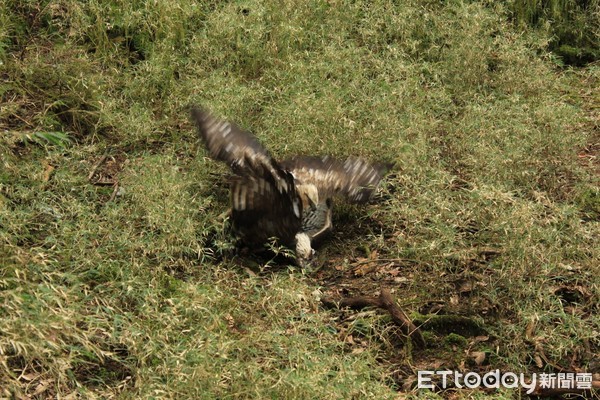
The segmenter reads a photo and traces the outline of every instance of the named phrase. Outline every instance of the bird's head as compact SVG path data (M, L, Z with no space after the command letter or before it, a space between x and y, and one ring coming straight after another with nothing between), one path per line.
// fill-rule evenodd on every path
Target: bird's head
M297 186L297 191L302 201L302 205L306 210L309 206L313 211L316 210L317 205L319 202L319 195L317 187L313 184L302 184Z
M305 233L301 232L301 233L296 234L295 238L296 244L295 248L296 258L297 262L300 267L304 268L309 266L310 261L314 255L315 251L311 248L311 240L309 236Z

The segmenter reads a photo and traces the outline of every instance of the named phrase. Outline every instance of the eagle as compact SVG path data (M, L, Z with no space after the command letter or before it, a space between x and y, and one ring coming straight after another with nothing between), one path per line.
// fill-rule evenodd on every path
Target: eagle
M252 249L263 248L273 237L281 244L295 251L296 261L302 267L307 266L314 255L313 244L321 240L332 228L333 197L344 198L348 203L361 204L368 202L384 175L388 172L392 165L388 163L370 163L359 157L349 157L343 161L327 156L297 156L278 162L260 143L255 136L231 122L218 118L203 108L191 107L191 114L210 157L229 166L233 174L230 179L231 210L230 217L233 229L244 245Z

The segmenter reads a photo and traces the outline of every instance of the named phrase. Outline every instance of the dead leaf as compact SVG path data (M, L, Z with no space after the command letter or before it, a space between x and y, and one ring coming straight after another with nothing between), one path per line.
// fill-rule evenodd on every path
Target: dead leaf
M30 373L28 374L23 374L19 377L27 381L32 381L39 377L39 375L37 374Z
M543 369L544 364L540 356L536 353L534 356L534 360L537 367L541 369L542 367Z
M533 340L534 334L535 329L537 324L537 316L530 320L526 327L525 334L525 338L530 341Z
M50 180L52 173L55 169L55 167L48 162L49 161L45 159L41 161L42 165L44 168L44 170L42 178L43 182L47 182Z
M357 261L358 266L354 268L354 275L358 277L361 277L366 275L376 270L377 268L377 263L375 262L371 262L367 259L362 258ZM360 264L363 263L365 264Z
M458 291L458 292L462 294L471 292L472 290L473 292L474 284L473 282L465 282L463 283L462 283Z
M558 297L564 304L568 304L579 303L589 297L589 292L584 288L580 286L568 285L562 285L558 286L554 286L549 288L549 292L553 295Z
M45 380L38 384L33 394L33 396L37 396L44 392L48 389L49 385L51 382L51 380Z
M414 387L417 380L417 378L413 376L409 376L404 379L404 380L402 384L402 388L404 392L410 392ZM406 397L402 394L399 395L401 396L397 398L400 399L405 399L408 397Z
M486 358L486 353L484 352L479 351L475 351L470 354L473 359L478 366L482 365Z
M397 277L401 272L399 268L393 268L389 269L395 264L391 263L387 265L381 270L393 277Z
M73 400L78 398L79 394L77 391L75 391L71 393L63 397L61 397L65 400Z
M227 314L224 318L226 321L229 328L233 328L235 325L235 321L233 317L229 314Z
M452 295L450 298L450 304L454 305L458 305L459 303L459 297L456 295Z

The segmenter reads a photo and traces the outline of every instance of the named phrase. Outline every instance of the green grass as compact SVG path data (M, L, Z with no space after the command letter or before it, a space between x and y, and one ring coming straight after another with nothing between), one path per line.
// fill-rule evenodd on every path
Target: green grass
M103 2L9 0L0 7L0 369L0 396L53 398L79 395L86 398L397 398L397 389L425 399L440 396L405 385L419 368L469 366L468 351L481 350L488 354L489 367L519 372L578 368L599 373L593 355L599 352L600 253L597 90L600 74L597 64L580 70L557 69L546 31L514 27L506 5L491 2L375 1L256 2L133 2L119 5ZM364 208L339 207L336 216L337 234L318 252L319 273L329 273L375 249L381 258L411 259L397 282L382 280L416 319L423 318L432 302L441 305L441 315L467 317L483 328L490 339L476 344L468 334L444 333L433 324L424 331L431 347L422 352L397 339L388 318L380 314L333 313L320 307L319 296L337 287L309 272L261 265L259 274L246 258L232 257L224 220L229 195L221 177L227 169L208 159L187 116L189 104L201 104L255 132L276 157L303 154L355 155L396 162L396 169L384 185L384 202ZM345 282L365 295L377 282L368 277ZM108 155L91 181L87 177L103 155ZM460 392L463 398L489 397L481 392ZM95 181L118 182L119 191ZM518 396L508 391L495 394L498 399ZM535 365L542 349L543 368Z
M551 35L550 47L554 53L559 56L559 63L579 66L598 61L600 56L600 0L563 0L535 1L513 0L509 2L515 22L541 27L548 30Z

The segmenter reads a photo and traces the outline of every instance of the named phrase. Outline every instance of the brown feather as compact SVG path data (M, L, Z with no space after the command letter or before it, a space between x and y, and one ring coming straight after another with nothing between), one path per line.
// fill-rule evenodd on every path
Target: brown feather
M276 236L282 244L292 247L297 243L297 234L309 236L310 240L317 240L325 236L331 229L332 196L338 195L353 203L366 203L371 197L374 190L391 166L387 164L372 164L360 158L352 157L342 161L327 157L295 157L280 163L276 162L254 136L232 123L218 119L211 114L199 108L192 108L192 118L196 123L201 137L211 157L229 165L235 175L231 179L232 224L235 230L246 244L255 247L261 246L271 238Z
M241 177L237 176L231 178L232 208L232 221L235 229L245 243L256 246L260 246L272 237L278 238L282 244L292 246L295 235L301 230L302 205L298 196L287 196L280 194L266 179L255 177Z
M235 124L216 118L212 114L195 107L192 110L192 117L196 123L201 136L212 158L224 162L229 165L233 172L242 176L270 176L273 184L275 184L280 192L286 192L291 190L285 171L281 169L277 163L253 135L241 129Z
M281 168L254 136L244 131L234 124L221 120L198 108L192 108L192 117L196 123L200 134L212 158L224 162L230 166L235 175L231 179L232 225L245 243L252 245L261 245L272 237L277 237L283 244L292 245L295 236L301 229L302 206L294 184L293 176L287 171Z
M391 164L372 164L360 158L350 157L343 162L330 157L299 156L281 162L281 166L292 173L297 183L304 184L313 184L318 187L319 196L322 200L337 195L344 197L351 203L364 203L369 200L373 192L387 171L391 168Z

